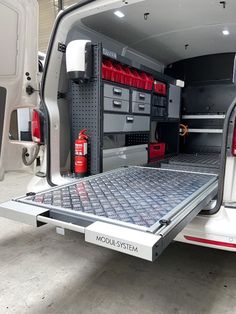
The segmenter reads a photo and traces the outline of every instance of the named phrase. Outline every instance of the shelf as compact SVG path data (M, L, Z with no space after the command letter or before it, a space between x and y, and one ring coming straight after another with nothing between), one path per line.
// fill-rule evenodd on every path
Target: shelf
M225 115L223 114L217 114L213 115L182 115L182 119L225 119Z
M134 86L129 85L120 83L118 82L102 79L102 83L111 85L115 85L126 89L138 90L140 92L151 94L152 94L152 90L148 89L139 88Z
M155 117L151 116L151 121L157 121L157 122L159 121L164 122L162 121L167 122L178 122L178 124L180 120L178 119L180 118L168 118L168 116L160 117L156 116L158 117Z
M165 95L162 94L157 92L153 91L153 94L157 96L167 98L167 94Z
M223 133L223 129L198 129L190 128L189 130L188 128L188 133L206 133L217 134L221 134ZM180 131L182 131L181 128Z

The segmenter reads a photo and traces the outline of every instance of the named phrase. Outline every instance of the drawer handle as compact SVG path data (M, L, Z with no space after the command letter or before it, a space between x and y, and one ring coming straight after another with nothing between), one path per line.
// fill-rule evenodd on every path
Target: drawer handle
M118 101L114 100L113 101L113 106L117 107L121 107L122 105L122 103Z
M113 94L118 95L122 95L122 89L117 88L113 88Z
M138 105L139 110L145 110L145 105L141 104Z
M145 98L145 94L139 93L139 99L141 100L145 100L146 96Z
M126 122L129 123L133 123L134 119L135 118L127 116L126 118Z

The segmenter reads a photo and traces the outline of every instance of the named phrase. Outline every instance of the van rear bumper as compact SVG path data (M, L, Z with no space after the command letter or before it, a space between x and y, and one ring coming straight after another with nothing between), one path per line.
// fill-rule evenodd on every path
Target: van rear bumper
M201 246L230 251L236 252L236 209L228 207L221 206L220 210L215 214L210 216L200 215L196 217L179 233L175 239L175 241L187 243Z

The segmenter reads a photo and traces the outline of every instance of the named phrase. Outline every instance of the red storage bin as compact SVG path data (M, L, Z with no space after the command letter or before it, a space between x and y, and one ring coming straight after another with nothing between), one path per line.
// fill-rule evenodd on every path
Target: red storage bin
M114 81L114 70L113 63L109 60L103 60L102 63L102 78L105 80Z
M124 84L125 82L125 74L127 73L125 73L123 68L121 64L115 63L113 64L114 70L114 81L119 83Z
M131 86L133 86L134 78L134 76L129 67L123 67L124 73L124 84Z
M134 77L133 84L134 87L140 88L144 89L145 85L145 80L141 77L139 73L136 69L132 69L131 71Z
M159 82L155 81L154 84L154 91L162 95L166 96L167 92L166 84L164 83Z
M144 72L143 72L139 75L143 78L144 82L145 80L144 89L148 90L152 90L153 86L154 79L153 76Z
M151 160L159 158L163 158L165 154L165 150L166 144L164 143L150 143L149 152L149 156Z

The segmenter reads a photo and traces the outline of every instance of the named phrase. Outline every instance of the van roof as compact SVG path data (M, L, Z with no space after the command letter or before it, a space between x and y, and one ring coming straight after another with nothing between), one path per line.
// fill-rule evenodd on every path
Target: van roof
M166 64L172 63L179 60L204 55L236 51L236 0L230 0L224 1L210 0L148 0L125 6L120 9L124 15L120 18L113 14L115 10L111 10L84 18L82 22L87 26L125 44L129 47L139 51ZM228 34L224 35L222 31L228 31Z

